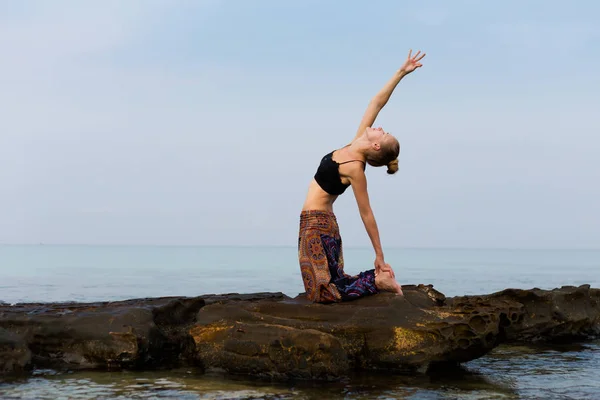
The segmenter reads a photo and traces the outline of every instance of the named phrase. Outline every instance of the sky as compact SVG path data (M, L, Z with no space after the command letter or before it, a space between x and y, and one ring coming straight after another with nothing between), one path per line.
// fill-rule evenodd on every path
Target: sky
M426 51L422 67L402 81L375 123L400 139L399 173L389 177L383 168L367 168L369 195L384 247L589 248L600 247L600 24L600 3L593 1L415 1L379 0L366 1L190 0L15 1L0 1L0 244L245 245L296 246L301 205L322 155L351 141L368 102L405 60L409 49ZM345 246L371 246L350 189L334 204Z

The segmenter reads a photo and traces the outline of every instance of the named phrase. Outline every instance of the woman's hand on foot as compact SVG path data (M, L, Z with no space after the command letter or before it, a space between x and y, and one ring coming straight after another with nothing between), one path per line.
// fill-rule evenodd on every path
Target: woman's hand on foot
M393 270L390 265L390 264L385 263L385 261L381 258L376 258L375 262L374 263L376 276L377 275L384 273L388 273L391 278L395 279L395 274Z

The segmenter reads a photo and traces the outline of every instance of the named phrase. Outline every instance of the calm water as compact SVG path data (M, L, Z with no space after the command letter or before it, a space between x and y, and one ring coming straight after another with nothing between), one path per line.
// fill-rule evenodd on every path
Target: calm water
M510 347L504 345L485 357L466 364L464 370L435 377L410 377L383 375L357 377L348 382L329 384L290 383L280 385L214 376L200 375L188 370L154 373L88 373L56 374L51 371L37 371L35 376L23 381L0 384L0 398L62 399L149 398L214 399L237 398L344 398L351 399L396 398L419 399L515 399L519 398L574 399L600 398L600 341L560 348ZM207 247L49 246L0 246L0 301L6 302L115 300L142 297L179 295L190 296L213 293L280 291L293 297L303 290L294 248ZM491 250L387 249L386 258L394 267L402 284L430 283L448 296L489 293L509 287L549 289L563 285L589 284L600 288L600 250ZM347 248L345 252L346 268L350 273L372 268L372 250Z

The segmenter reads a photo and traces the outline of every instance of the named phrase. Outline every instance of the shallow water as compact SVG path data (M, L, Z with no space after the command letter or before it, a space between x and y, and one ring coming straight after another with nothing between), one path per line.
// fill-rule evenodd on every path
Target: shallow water
M461 369L444 371L434 376L397 376L389 374L363 374L345 382L327 383L289 382L278 384L220 375L204 375L192 370L145 372L84 372L57 374L51 371L38 371L30 378L0 384L0 399L208 399L253 398L276 399L392 399L600 399L600 341L557 347L501 346L485 357L465 364ZM294 248L135 247L45 246L0 246L0 299L10 303L22 301L89 301L172 295L194 296L209 293L281 291L293 297L302 290ZM590 284L600 288L600 250L472 250L400 249L386 251L386 257L394 266L403 283L431 283L447 295L491 293L509 287L526 288L537 287L548 289L564 285ZM351 273L372 266L371 251L367 249L345 249L346 269Z
M347 381L330 383L298 382L274 383L214 374L204 375L189 369L153 372L85 372L58 374L48 371L38 371L34 377L22 381L0 384L0 393L3 399L21 398L42 399L194 399L322 399L541 399L595 399L600 397L600 341L583 344L549 348L541 347L501 346L485 357L468 363L462 368L442 372L432 376L401 376L386 374L362 374Z

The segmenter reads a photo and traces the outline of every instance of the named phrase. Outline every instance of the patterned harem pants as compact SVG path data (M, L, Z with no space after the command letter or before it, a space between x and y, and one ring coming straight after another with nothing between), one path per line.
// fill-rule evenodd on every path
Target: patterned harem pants
M346 301L377 293L374 270L369 270L354 276L344 273L342 242L336 217L332 212L313 210L301 211L298 247L298 254L302 278L308 299L314 302L323 303Z

